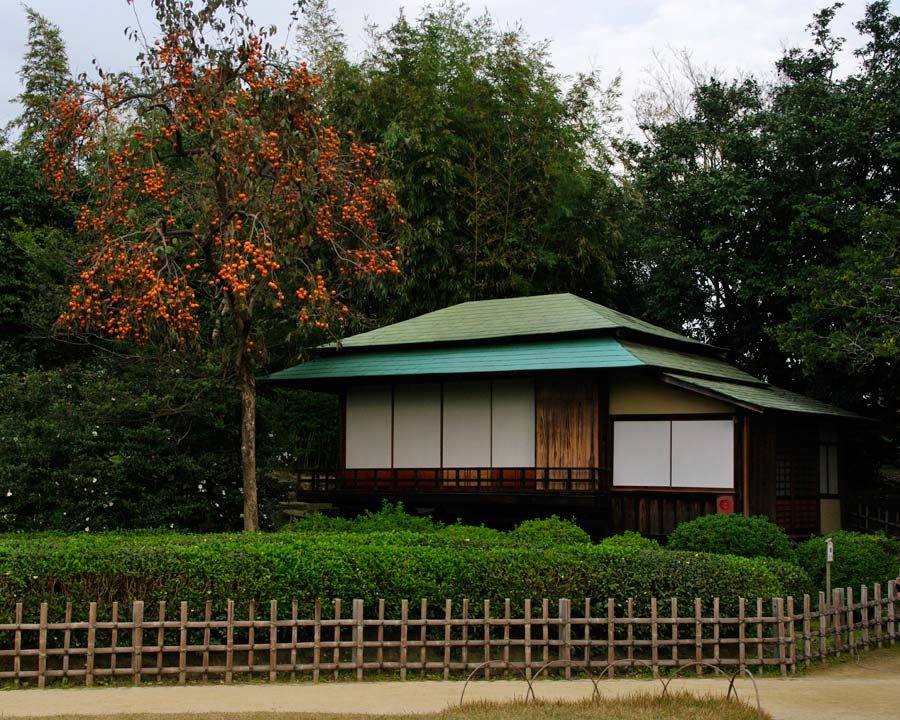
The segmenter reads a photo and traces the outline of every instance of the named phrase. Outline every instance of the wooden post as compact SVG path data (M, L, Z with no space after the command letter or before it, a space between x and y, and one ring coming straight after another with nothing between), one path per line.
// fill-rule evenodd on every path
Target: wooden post
M843 645L842 620L841 607L842 609L841 596L841 591L834 588L832 596L832 614L834 641L835 655L840 658Z
M679 667L679 646L678 604L677 598L671 598L671 628L672 650L672 660L675 667Z
M848 587L846 591L847 595L846 609L848 644L849 651L857 651L854 611L854 593L852 587Z
M700 598L695 598L695 662L699 663L703 663L703 633L702 610L702 602ZM696 665L696 675L702 674L702 665Z
M862 645L865 650L869 650L869 620L870 614L869 610L868 587L862 585L860 593L861 625Z
M355 648L355 654L356 676L357 681L362 681L364 674L364 608L362 599L354 599L353 604L353 612L354 628L353 637Z
M385 610L385 603L384 599L379 599L378 604L378 621L377 634L378 646L376 656L376 660L379 672L383 670L384 662L383 648L384 636Z
M462 628L461 633L462 645L461 658L464 672L468 672L468 618L469 614L468 609L469 601L465 597L462 602Z
M452 626L452 600L447 599L445 603L444 637L443 670L443 678L448 681L450 674L451 652Z
M757 598L756 610L757 620L757 658L758 664L761 669L765 667L765 654L763 638L764 634L764 624L763 619L764 615L763 600L762 598Z
M322 612L321 599L316 599L314 607L313 640L313 682L319 682L321 660Z
M204 647L202 655L203 677L205 683L208 679L208 674L210 654L209 648L211 643L212 600L207 600L204 612L204 622L203 643Z
M776 645L778 656L779 671L782 677L786 676L787 672L786 663L786 657L785 636L783 620L784 616L783 605L783 599L779 598L772 598L772 609L775 619Z
M720 597L714 597L713 602L713 656L715 665L719 666L720 662L721 644L720 611Z
M64 633L62 668L63 676L62 680L63 686L67 684L70 662L69 653L71 646L71 630L69 626L72 622L72 602L66 602L64 621L66 625Z
M651 664L654 677L657 677L659 672L658 627L658 617L657 598L652 596L651 601Z
M739 636L738 643L738 649L739 671L746 671L746 653L745 612L746 600L742 596L739 600L738 623L738 632Z
M110 677L114 679L117 663L118 637L118 622L119 618L118 607L118 602L113 602L111 610L111 619L112 625L111 636Z
M226 667L225 680L226 684L231 684L233 677L234 635L234 600L228 600L226 614Z
M628 621L627 630L627 658L629 662L629 668L634 669L634 602L633 598L628 598L626 604L626 609ZM589 649L585 652L589 653Z
M333 671L333 678L336 682L339 678L340 653L341 631L341 623L340 625L342 606L342 602L339 598L334 600L334 624L332 661L334 666Z
M525 673L526 679L530 680L532 676L531 635L531 599L529 598L524 600L524 655Z
M19 602L15 606L15 620L14 647L13 664L14 682L14 686L19 686L20 682L21 664L22 635L21 626L23 623L23 603Z
M133 682L140 685L143 660L142 654L143 640L143 625L144 603L140 599L133 602L132 619L132 646L133 652L132 665Z
M421 624L419 636L420 644L420 655L421 675L424 679L427 669L427 621L428 615L426 598L421 598L420 613Z
M484 603L483 630L483 660L485 664L484 671L484 676L486 680L490 680L491 674L490 664L491 658L491 646L490 609L490 600L485 598Z
M45 601L40 604L39 627L38 654L38 688L44 688L46 683L47 661L47 635L48 613L48 605Z
M827 637L828 623L829 623L828 616L827 600L826 595L823 591L820 591L818 605L818 626L819 648L819 658L824 661L828 655Z
M401 602L401 615L400 638L400 677L401 681L406 680L407 660L408 621L408 600L404 598Z
M163 649L165 644L166 600L160 600L158 604L158 625L156 637L157 652L156 653L156 668L155 666L157 684L161 682L163 678L164 658L164 654Z
M794 605L794 598L790 595L787 599L787 627L788 659L790 671L795 674L797 661L796 654L795 616Z
M255 642L256 638L255 629L255 612L256 610L255 599L251 599L249 603L248 612L248 643L247 660L248 676L252 680L255 664L254 665L255 652Z
M269 678L270 682L275 682L277 678L278 627L278 604L276 599L270 600L270 612L269 635L270 644L269 649Z
M616 642L615 633L616 626L615 607L615 602L614 598L607 598L607 657L608 677L613 680L615 671L615 646ZM567 674L567 679L571 676Z
M187 655L188 633L188 616L189 618L188 603L183 600L180 605L179 630L179 676L178 681L179 685L186 685L186 680Z
M898 597L898 587L897 582L892 580L888 584L888 604L887 608L888 620L888 633L889 643L892 647L895 643L897 634L896 618L897 614L896 608Z
M509 678L509 634L510 608L509 598L505 598L503 602L503 666L505 670L505 674L504 677Z
M883 622L882 607L883 601L880 583L876 583L874 587L874 615L876 644L877 648L883 648Z
M542 633L543 645L542 661L545 665L549 660L549 625L550 621L549 616L549 598L543 598L542 603L542 619L543 629Z
M290 678L291 682L295 682L297 675L298 654L297 650L298 640L298 601L295 597L292 601L291 616L291 631L290 635L291 639L290 660Z
M85 679L85 686L93 686L93 679L95 659L96 635L97 611L97 603L92 601L89 605L88 634L86 652ZM17 617L20 612L20 606L17 604Z
M811 640L811 599L809 594L804 594L803 603L803 629L804 651L803 650L805 668L809 668L811 664L811 655L812 651Z

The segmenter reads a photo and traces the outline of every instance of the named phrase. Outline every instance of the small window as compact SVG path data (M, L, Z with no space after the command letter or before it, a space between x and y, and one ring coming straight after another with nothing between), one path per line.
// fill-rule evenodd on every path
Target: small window
M819 468L820 494L825 495L839 495L838 448L836 444L828 443L822 443L819 448Z

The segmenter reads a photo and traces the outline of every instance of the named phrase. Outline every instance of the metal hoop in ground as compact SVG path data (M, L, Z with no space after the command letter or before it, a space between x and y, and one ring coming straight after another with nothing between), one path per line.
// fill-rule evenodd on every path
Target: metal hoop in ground
M762 713L758 687L751 672L745 668L741 669L730 675L719 667L710 663L702 662L692 662L677 668L673 675L665 681L662 693L660 698L669 698L668 689L669 684L679 676L682 671L694 667L707 667L717 672L723 676L729 679L729 688L725 699L730 699L733 690L737 700L737 692L734 688L735 679L742 674L746 674L750 679L754 688L757 706L757 716L760 718Z
M511 669L517 671L528 686L528 691L526 692L525 701L527 702L529 696L535 701L535 697L532 685L533 679L529 679L524 671L520 668L509 666L505 661L499 660L495 660L482 663L476 666L467 677L462 690L459 703L462 707L467 686L477 672L493 666L500 666L507 670Z
M639 664L651 670L653 676L647 681L651 683L654 679L662 683L665 691L666 686L662 678L657 675L653 670L653 665L649 661L637 659L620 659L608 664L597 677L594 683L595 690L595 694L598 698L601 697L598 687L599 683L608 672L618 665L628 665L632 667L637 664Z

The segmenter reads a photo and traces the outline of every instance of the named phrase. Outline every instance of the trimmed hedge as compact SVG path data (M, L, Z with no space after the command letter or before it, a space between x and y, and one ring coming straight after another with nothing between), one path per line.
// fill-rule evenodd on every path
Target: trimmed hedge
M446 534L399 531L364 534L295 532L264 535L247 534L191 535L142 533L82 535L0 536L0 617L9 618L15 601L49 602L57 616L67 599L82 613L88 602L187 601L195 608L210 598L220 607L229 598L238 603L299 600L303 614L311 612L315 599L362 598L370 608L382 597L394 611L403 599L511 599L518 608L525 598L600 598L635 599L638 613L648 611L650 597L671 598L691 603L694 597L720 597L725 611L735 610L738 597L776 597L784 591L776 574L762 561L697 553L641 551L628 554L589 544L545 547L510 545L510 538L467 537L465 528L457 527Z
M638 533L633 531L626 531L618 535L614 535L603 539L598 543L599 547L609 550L616 550L620 552L630 554L646 550L652 550L659 551L662 549L657 541L644 537Z
M749 558L763 557L796 562L796 556L790 540L784 530L763 516L746 517L741 515L710 514L678 525L668 539L667 548L674 550L689 550L740 556Z
M826 536L810 538L799 545L797 553L800 564L810 576L816 588L825 589L826 537L831 537L834 542L834 561L832 565L832 588L851 587L857 589L863 585L872 586L875 582L885 585L897 576L900 569L900 540L877 534L869 535L857 532L839 531Z

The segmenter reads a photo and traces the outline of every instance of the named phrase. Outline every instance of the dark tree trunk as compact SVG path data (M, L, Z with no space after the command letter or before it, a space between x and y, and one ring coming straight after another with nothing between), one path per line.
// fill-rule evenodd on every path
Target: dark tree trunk
M252 366L245 356L238 361L238 368L241 398L241 459L243 483L243 523L244 531L259 531L257 487L255 432L256 422L256 404L255 379Z

